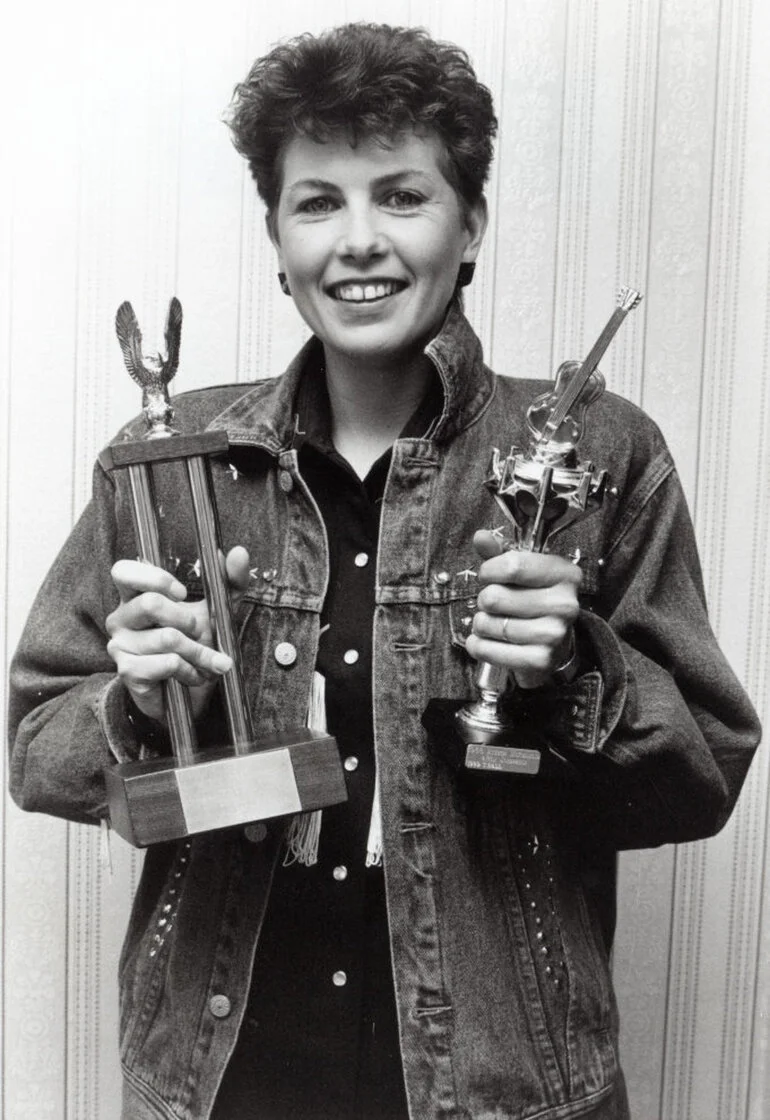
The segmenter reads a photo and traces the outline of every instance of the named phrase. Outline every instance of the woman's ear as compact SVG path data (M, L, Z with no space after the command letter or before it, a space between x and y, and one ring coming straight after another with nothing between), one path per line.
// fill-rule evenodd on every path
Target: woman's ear
M277 229L277 224L273 211L268 211L265 217L266 230L269 238L278 255L279 262L279 266L282 267L282 263L280 246Z
M465 214L465 223L469 236L462 258L463 263L470 263L475 262L481 247L488 223L488 211L486 198L482 195L478 202L472 206L467 208Z

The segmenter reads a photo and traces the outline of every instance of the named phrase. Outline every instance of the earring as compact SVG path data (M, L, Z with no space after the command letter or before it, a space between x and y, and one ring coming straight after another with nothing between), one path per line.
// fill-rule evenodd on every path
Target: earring
M279 284L283 293L287 296L291 294L289 286L285 272L278 272L278 278Z
M464 262L460 264L457 279L457 287L463 287L468 286L472 281L476 267L475 262Z

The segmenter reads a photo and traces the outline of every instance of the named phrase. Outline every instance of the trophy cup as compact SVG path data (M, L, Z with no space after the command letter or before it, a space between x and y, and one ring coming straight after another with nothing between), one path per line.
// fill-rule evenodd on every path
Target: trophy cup
M513 549L546 552L552 537L558 531L590 515L602 505L608 472L596 469L591 461L578 461L577 445L583 433L585 411L604 391L604 379L597 366L628 312L640 303L641 293L625 286L618 293L617 306L584 362L564 361L557 371L553 389L533 400L526 417L531 439L526 452L513 447L505 457L495 448L487 484L512 527ZM481 661L476 672L477 699L466 703L432 699L423 718L424 726L438 735L452 762L467 769L534 775L541 772L543 752L526 745L515 713L505 708L502 700L510 685L508 669Z
M141 353L141 332L130 303L124 302L117 311L116 330L128 371L143 390L143 407L148 429L144 439L112 445L99 454L100 463L106 471L127 470L134 523L141 560L163 567L158 519L154 496L153 471L159 464L181 460L186 470L199 551L202 580L216 647L233 659L233 667L221 680L229 743L199 751L187 687L172 679L164 683L164 698L172 757L111 765L105 772L110 824L126 841L138 847L264 819L317 809L346 800L346 786L335 739L302 726L255 740L246 699L229 596L221 564L222 553L209 459L227 452L229 444L224 430L179 435L170 426L173 415L167 387L178 367L182 317L181 303L175 297L170 303L165 332L167 358Z

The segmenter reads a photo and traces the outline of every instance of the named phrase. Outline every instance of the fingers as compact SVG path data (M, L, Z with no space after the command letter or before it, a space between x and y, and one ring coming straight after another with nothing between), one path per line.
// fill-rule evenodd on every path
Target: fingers
M185 585L164 569L142 561L122 559L116 562L111 571L111 575L123 602L127 601L142 592L157 592L177 601L183 601L188 594ZM235 546L228 553L224 562L226 576L233 589L242 592L247 589L250 578L250 560L248 551L242 546Z
M467 650L473 657L502 665L512 670L528 670L550 673L554 667L564 661L564 651L569 645L571 631L579 613L575 584L561 584L545 589L518 589L495 584L482 589L478 597L478 609L473 619L472 633L467 640Z
M174 679L189 687L201 686L210 679L178 655L169 653L165 654L135 656L118 650L114 657L117 674L142 709L141 699L155 693L159 685L168 680Z
M165 717L161 684L172 678L191 688L194 715L201 711L213 686L213 681L232 668L231 658L205 644L195 641L178 629L167 625L148 629L135 630L125 627L115 629L107 645L107 651L115 663L117 674L140 709L147 715L162 722ZM187 607L191 610L200 603ZM118 609L125 610L130 604Z
M210 625L205 605L199 602L186 604L187 589L179 580L163 569L140 561L120 560L113 566L111 574L120 596L121 604L106 620L107 632L112 634L121 628L140 630L152 627L175 627L192 638L209 640ZM234 602L238 601L247 589L250 581L248 552L242 546L235 546L224 559L223 564Z
M515 674L518 683L523 683L522 675L538 674L538 683L544 683L560 661L555 648L549 645L545 645L529 643L518 645L480 638L472 633L466 640L466 647L469 654L477 660L501 666ZM524 687L533 687L529 683Z
M473 619L472 633L483 639L514 646L536 645L556 650L567 641L572 627L572 620L551 615L528 619L492 616L479 611Z
M472 656L514 669L529 668L536 670L550 670L565 659L561 653L569 647L572 624L570 620L553 616L544 616L533 619L519 619L511 617L498 617L479 612L474 617L472 633L468 637L466 644L468 651Z
M550 616L563 620L570 624L576 619L579 609L577 594L577 586L573 583L560 583L546 588L523 588L507 586L502 584L492 584L481 589L477 597L477 605L480 612L497 617L504 616L520 619L534 619Z
M232 669L232 657L214 648L210 617L206 601L186 602L187 590L181 582L161 568L137 561L121 560L114 565L111 573L120 598L120 604L105 620L109 637L107 651L115 663L118 675L141 710L159 720L164 719L162 682L172 679L191 688L194 713L201 710L216 678ZM249 584L249 555L243 547L236 547L220 560L235 601L242 596Z
M501 542L490 533L478 533L474 539L474 548L485 558L478 572L479 581L484 584L496 583L511 584L521 587L542 588L565 582L579 587L582 577L580 568L565 558L555 554L502 549ZM498 551L493 551L493 545L489 540L491 536Z
M105 625L108 633L113 636L120 630L141 631L157 628L173 628L194 639L208 638L209 622L205 603L182 603L174 601L159 591L144 591L121 603L119 607L107 617Z
M160 680L165 678L156 674L166 670L166 676L173 676L188 684L198 684L227 672L232 668L232 660L228 655L191 639L177 629L168 626L146 630L120 630L108 641L107 650L117 665L122 658L126 665L132 664L136 679ZM136 672L136 665L143 658L154 663L141 673Z
M571 645L571 631L579 613L578 590L581 580L580 568L558 555L508 550L494 533L477 533L473 545L483 560L477 576L483 585L476 600L478 607L466 645L469 653L475 658L508 668L523 687L533 687L546 681L555 667L563 662Z
M116 562L111 569L111 575L118 591L122 602L127 602L141 592L156 592L177 601L183 601L187 595L187 588L170 573L146 562L122 559Z

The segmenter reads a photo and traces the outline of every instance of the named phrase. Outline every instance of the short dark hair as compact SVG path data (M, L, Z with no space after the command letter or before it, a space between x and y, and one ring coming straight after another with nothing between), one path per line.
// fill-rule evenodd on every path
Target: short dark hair
M246 158L259 192L270 212L276 207L281 187L281 155L293 138L299 135L323 142L345 133L353 144L371 138L391 140L407 129L432 131L442 140L447 158L442 171L467 207L479 203L489 172L497 126L491 94L477 78L466 53L452 44L434 41L425 30L368 23L350 23L316 35L306 33L279 44L255 62L245 80L236 86L227 119L237 150Z

